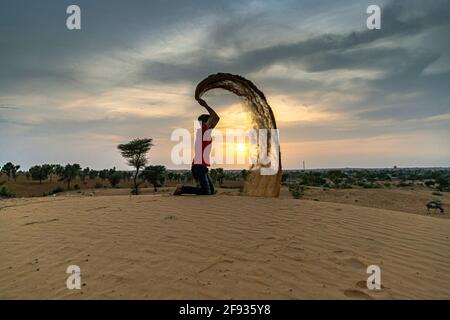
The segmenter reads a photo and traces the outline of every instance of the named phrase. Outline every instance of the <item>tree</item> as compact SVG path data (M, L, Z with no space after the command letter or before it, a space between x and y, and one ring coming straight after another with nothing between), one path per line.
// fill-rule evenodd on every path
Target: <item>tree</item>
M132 175L132 173L127 171L122 171L122 179L128 181L130 181L130 179Z
M1 172L6 174L8 179L8 181L9 181L11 177L11 173L12 169L14 166L11 162L6 163L1 169Z
M81 169L81 166L78 164L68 164L65 166L60 178L60 181L66 181L67 183L67 189L70 190L70 185L71 181L75 179L78 176Z
M436 188L440 191L447 191L450 187L450 178L443 176L438 176L435 181L438 185L438 188Z
M21 165L15 165L10 162L8 162L2 167L1 172L5 173L7 176L9 181L11 177L15 180L16 180L17 176L17 171L19 170L20 166Z
M225 174L223 168L218 168L216 169L217 175L217 181L218 181L220 186L222 186L224 178L225 178Z
M106 180L108 176L108 172L109 173L107 169L102 169L104 170L100 170L98 173L98 175L102 180Z
M191 171L187 171L183 173L182 177L183 181L188 182L192 182L193 180L194 179Z
M52 170L54 174L55 174L59 177L61 177L64 171L64 167L62 165L58 164L53 164L55 165L52 165L53 170Z
M42 169L46 175L45 179L48 179L46 178L50 177L50 181L52 181L52 174L54 173L54 169L53 165L47 164L43 164L42 167Z
M144 169L141 173L140 176L143 180L147 181L153 185L154 187L154 191L157 192L157 187L161 186L164 184L166 176L166 170L165 166L159 165L155 165L157 166L149 166Z
M89 172L89 179L91 180L95 179L98 175L98 171L97 171L93 169L92 168Z
M88 167L85 168L79 172L79 176L83 183L84 182L85 182L86 177L88 176L90 172L90 168Z
M107 178L113 188L117 186L120 182L123 176L121 172L116 171L116 169L114 168L109 170L108 176Z
M118 148L122 156L127 160L127 164L135 168L135 172L133 178L133 188L132 193L137 195L139 192L138 187L138 183L137 179L141 168L145 167L148 161L147 154L153 145L152 139L148 138L142 139L135 139L125 144L119 144Z
M32 166L29 170L32 180L39 180L39 183L42 184L42 180L46 180L48 177L48 167L47 167L44 165L34 165L36 166Z
M217 169L211 169L210 172L210 176L214 184L215 183L217 182Z
M249 173L249 171L245 169L244 169L240 172L242 179L245 181L246 180Z
M174 174L174 179L175 181L180 182L182 177L182 174L177 172L175 173Z

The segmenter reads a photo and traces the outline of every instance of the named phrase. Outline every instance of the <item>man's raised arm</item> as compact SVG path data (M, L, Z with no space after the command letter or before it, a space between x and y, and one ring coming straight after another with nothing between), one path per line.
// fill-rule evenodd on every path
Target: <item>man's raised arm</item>
M210 116L206 124L208 128L208 129L212 129L216 126L220 119L220 118L217 114L203 99L199 99L198 101L200 105L201 105L209 112Z

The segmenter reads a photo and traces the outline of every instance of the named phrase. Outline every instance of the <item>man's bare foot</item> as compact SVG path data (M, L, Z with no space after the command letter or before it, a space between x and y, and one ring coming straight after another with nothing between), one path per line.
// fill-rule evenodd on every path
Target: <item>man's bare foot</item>
M182 189L182 185L180 184L178 185L177 186L173 194L174 195L181 195L182 193L181 194Z

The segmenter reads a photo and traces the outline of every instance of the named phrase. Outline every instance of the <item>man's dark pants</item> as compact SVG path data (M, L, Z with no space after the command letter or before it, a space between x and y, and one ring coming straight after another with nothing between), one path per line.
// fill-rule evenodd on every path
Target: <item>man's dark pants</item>
M187 186L183 186L181 190L182 195L183 194L209 195L214 194L214 187L210 177L208 173L208 169L206 166L198 165L192 165L191 171L193 176L197 183L197 187Z

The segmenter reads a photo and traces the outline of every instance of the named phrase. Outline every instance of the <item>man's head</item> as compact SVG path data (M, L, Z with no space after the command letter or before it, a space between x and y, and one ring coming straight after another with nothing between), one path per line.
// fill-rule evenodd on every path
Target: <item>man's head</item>
M210 115L208 114L203 114L198 117L198 121L203 122L201 123L206 123L210 117Z

